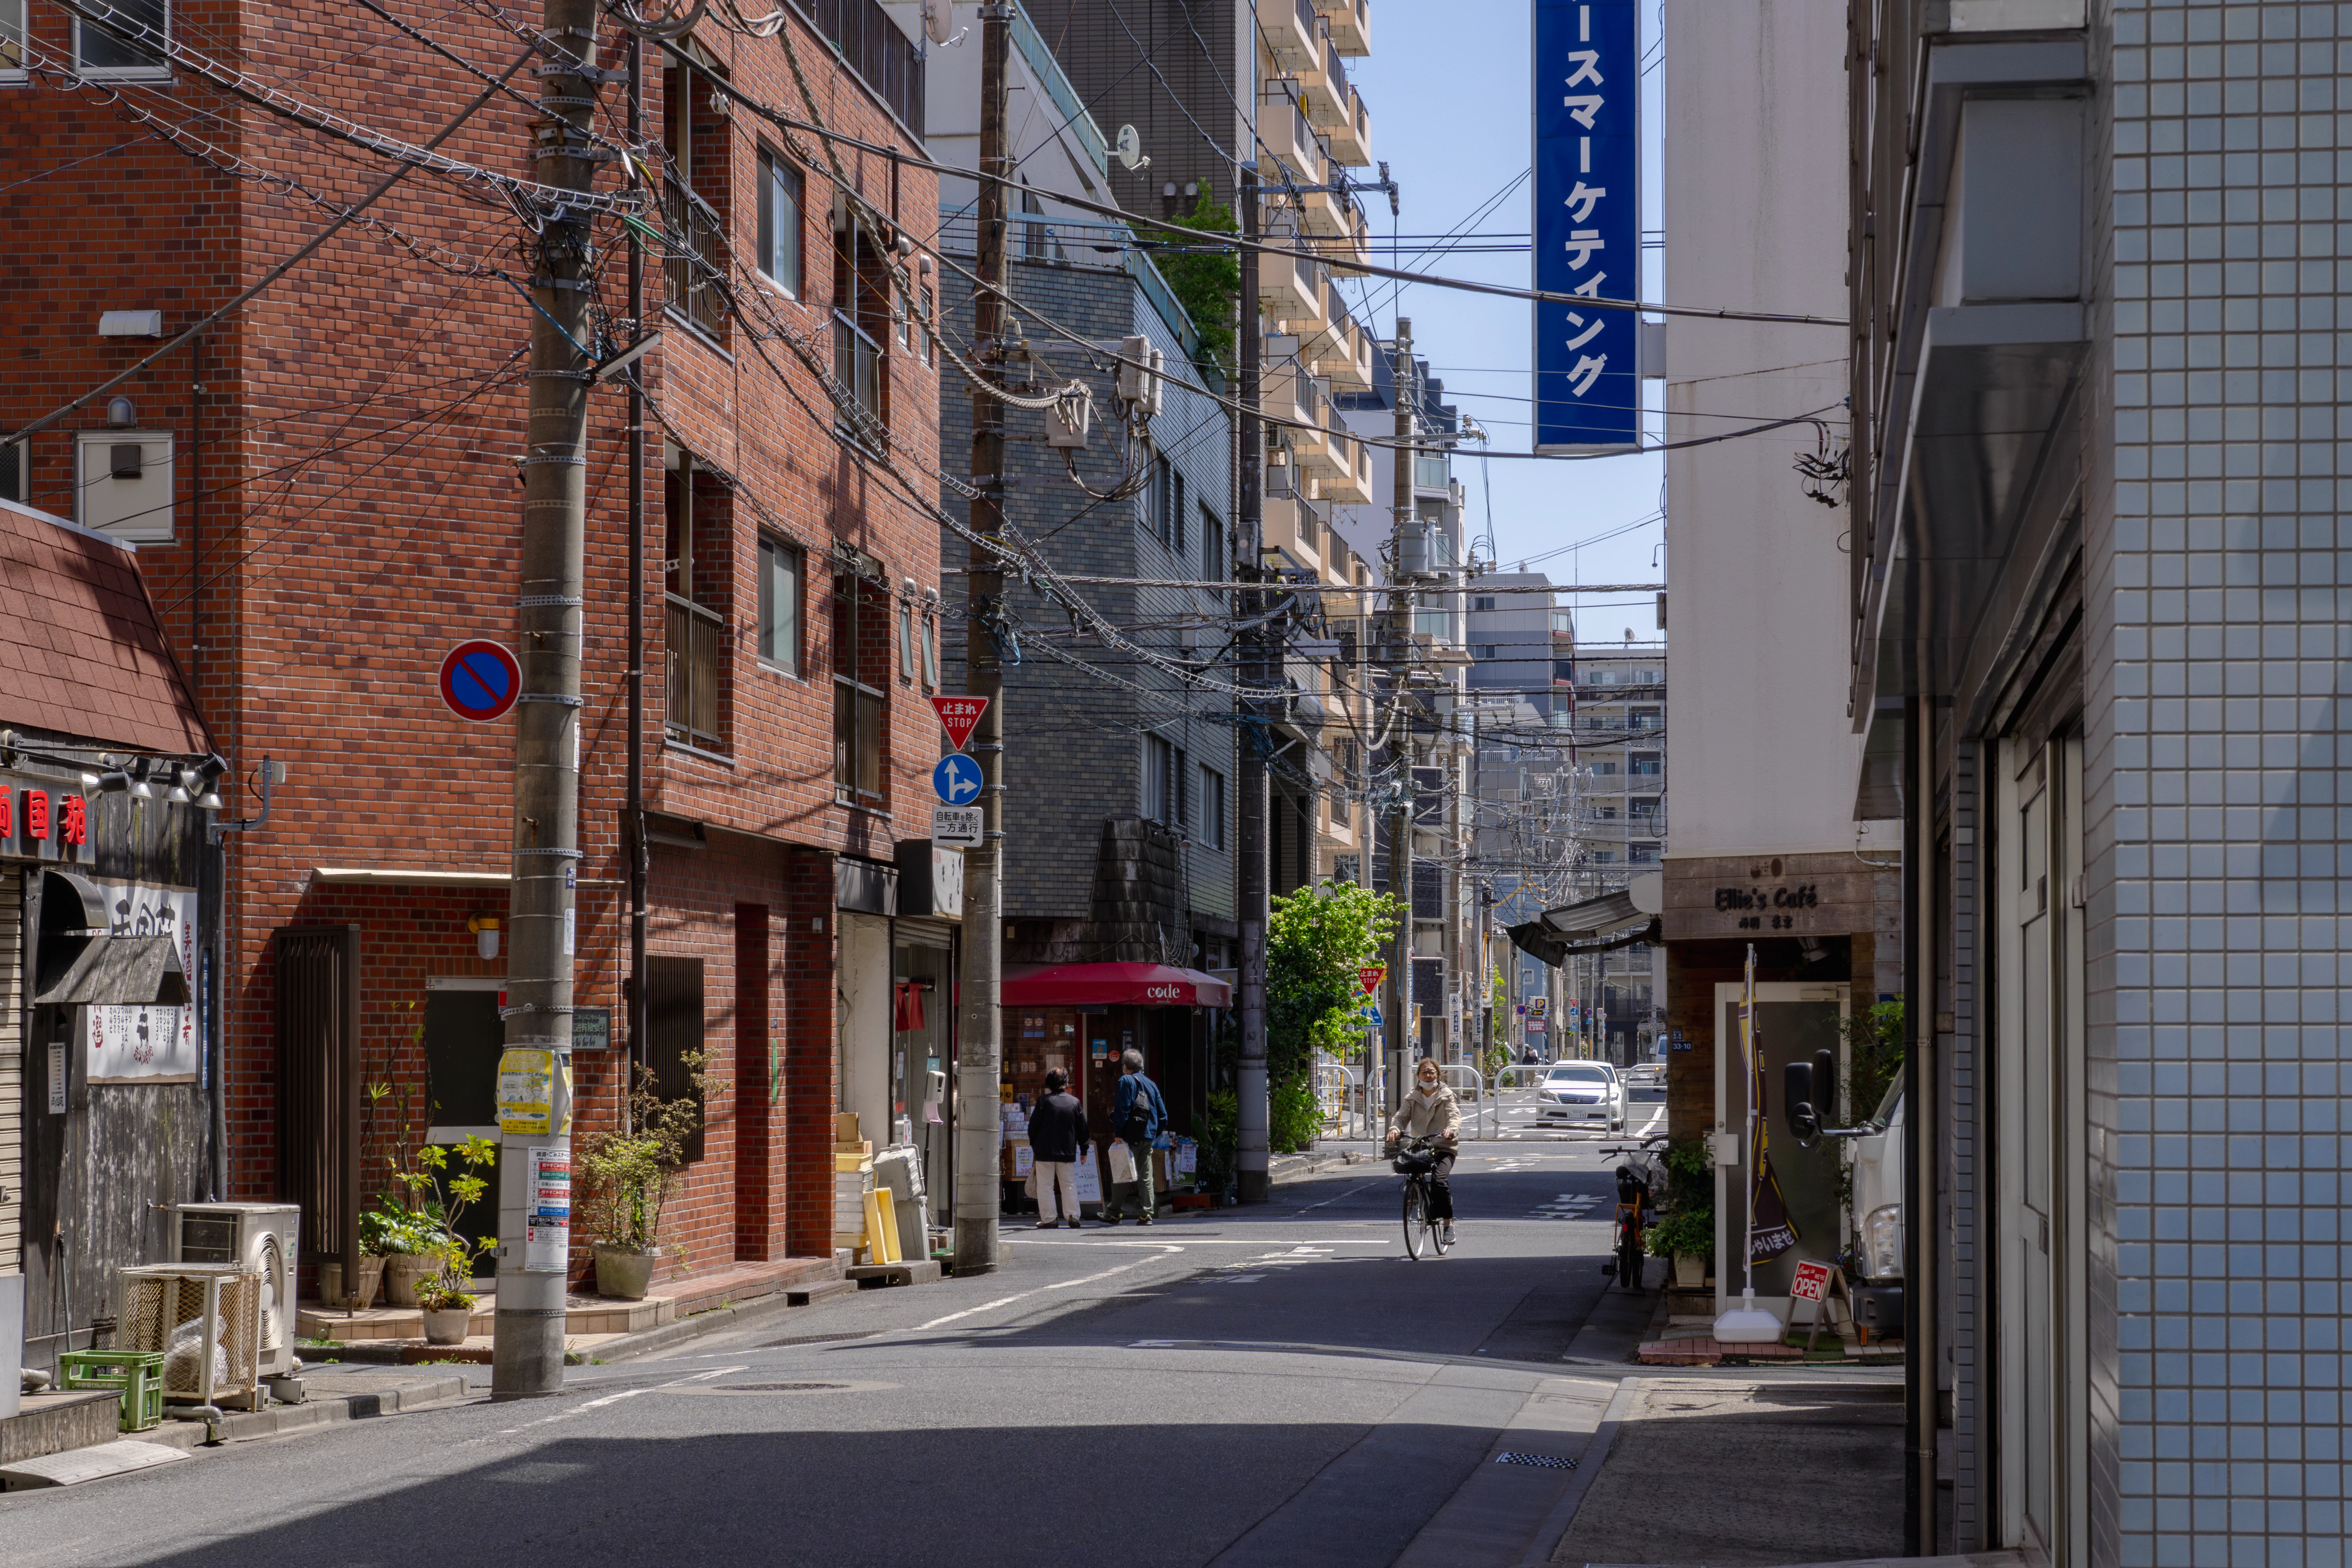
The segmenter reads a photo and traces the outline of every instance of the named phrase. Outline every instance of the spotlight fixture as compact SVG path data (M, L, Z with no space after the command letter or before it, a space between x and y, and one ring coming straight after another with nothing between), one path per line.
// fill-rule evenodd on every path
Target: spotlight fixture
M200 809L216 811L223 809L223 804L217 791L217 780L226 773L227 764L219 755L211 755L194 768L195 783L190 786L194 797L194 803Z
M154 793L148 777L152 764L150 759L142 758L134 761L128 774L128 792L133 799L153 799Z

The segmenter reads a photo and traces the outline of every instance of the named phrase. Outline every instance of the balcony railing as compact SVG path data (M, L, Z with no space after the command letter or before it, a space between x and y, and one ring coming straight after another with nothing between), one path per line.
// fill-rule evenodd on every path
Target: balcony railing
M877 0L793 0L820 35L832 44L844 64L862 79L890 109L907 130L919 141L924 136L925 63L916 46Z
M838 310L834 312L834 374L840 389L849 399L838 410L843 427L858 439L872 441L883 426L880 384L881 349L875 340Z
M724 296L714 281L728 277L728 264L724 252L724 226L714 209L674 180L664 186L664 205L670 233L687 237L693 257L674 256L665 262L670 307L698 329L715 337L721 331L726 315Z
M667 666L666 731L669 739L705 750L724 750L719 715L719 665L726 637L723 619L715 612L676 595L667 595Z

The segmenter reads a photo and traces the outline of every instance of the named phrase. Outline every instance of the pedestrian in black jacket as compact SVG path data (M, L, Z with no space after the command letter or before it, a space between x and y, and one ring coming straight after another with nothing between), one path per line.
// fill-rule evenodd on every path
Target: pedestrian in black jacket
M1066 1076L1056 1069L1045 1075L1045 1094L1029 1113L1028 1134L1034 1159L1034 1185L1039 1206L1038 1228L1052 1228L1058 1223L1081 1229L1076 1186L1078 1161L1090 1156L1090 1139L1084 1107L1076 1097L1065 1091Z

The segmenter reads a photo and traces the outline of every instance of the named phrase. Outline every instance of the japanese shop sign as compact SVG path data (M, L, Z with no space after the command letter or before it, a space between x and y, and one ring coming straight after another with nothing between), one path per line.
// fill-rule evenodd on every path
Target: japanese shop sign
M94 1083L196 1082L199 1069L194 1008L173 1005L97 1005L84 1006L85 1080Z
M1635 0L1537 0L1534 8L1534 288L1593 300L1636 300L1641 295L1638 26ZM1568 453L1635 447L1640 434L1641 384L1637 362L1638 321L1633 310L1546 301L1534 305L1535 447L1538 452Z

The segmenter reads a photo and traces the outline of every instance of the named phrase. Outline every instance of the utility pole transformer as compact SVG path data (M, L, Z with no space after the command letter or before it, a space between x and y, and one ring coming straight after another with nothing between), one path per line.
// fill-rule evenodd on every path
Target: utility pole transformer
M954 1272L964 1277L993 1271L1000 1256L1001 1022L1003 680L991 625L1001 617L1004 579L998 555L976 543L968 553L966 692L985 701L966 749L981 768L983 842L965 853L965 888L958 1037ZM1009 318L1005 304L1008 181L1013 172L1007 132L1007 81L1011 7L1001 0L982 7L982 77L975 336L981 372L990 384L1001 384ZM1001 539L1003 521L1006 405L982 385L972 394L972 528L982 537Z
M1270 1198L1270 1111L1265 1026L1265 1000L1270 893L1267 847L1266 714L1262 702L1244 698L1239 763L1238 828L1238 909L1241 1047L1237 1085L1237 1195L1244 1204L1265 1203ZM1244 179L1236 194L1243 238L1238 319L1240 395L1238 531L1246 556L1237 563L1245 581L1260 580L1264 550L1263 503L1262 340L1258 319L1258 200L1254 164L1244 164ZM1255 623L1244 634L1241 666L1245 685L1259 689L1270 684L1266 668L1267 627ZM1242 595L1246 619L1258 623L1265 613L1265 594Z
M534 267L519 619L521 688L516 710L509 956L502 1031L508 1064L546 1072L545 1118L530 1131L502 1106L493 1394L507 1398L559 1392L562 1386L569 1253L570 1070L572 1018L587 422L589 398L592 229L584 210L561 207L545 218L532 247ZM554 186L586 191L594 181L589 132L601 74L594 67L596 0L543 0L542 113L533 128L539 179Z
M1412 595L1391 592L1388 607L1391 701L1400 705L1391 719L1391 753L1398 764L1401 793L1391 822L1390 889L1402 905L1389 966L1390 1005L1385 1015L1386 1080L1384 1100L1391 1112L1402 1103L1408 1058L1413 939L1412 825L1414 812L1412 701ZM1397 318L1393 371L1394 427L1391 584L1407 586L1414 575L1405 569L1407 542L1415 519L1412 323L1409 318Z

